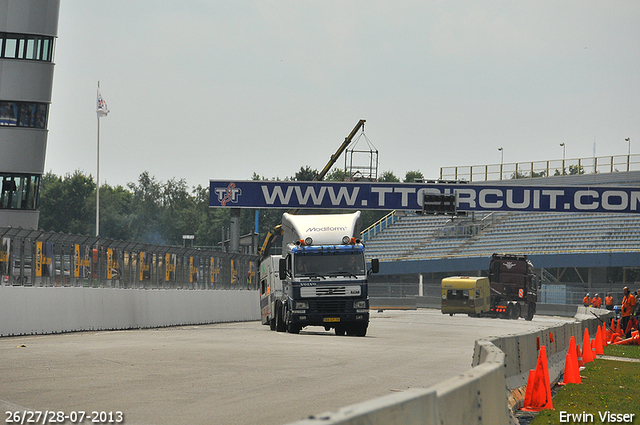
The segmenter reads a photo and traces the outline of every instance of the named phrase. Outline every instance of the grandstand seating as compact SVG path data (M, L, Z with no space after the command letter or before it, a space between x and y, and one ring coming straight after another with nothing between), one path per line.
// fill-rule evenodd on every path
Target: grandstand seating
M412 260L439 258L489 256L495 252L532 254L587 252L604 252L637 251L640 247L640 216L633 214L577 213L506 212L494 213L467 218L456 219L452 223L448 217L440 216L407 216L403 217L367 241L367 256L385 261L401 259ZM457 224L462 229L468 228L469 232L455 233L447 232L442 230Z
M640 252L640 214L522 212L494 212L485 214L477 213L469 217L452 219L445 216L408 215L399 217L398 221L388 220L390 224L380 232L366 240L367 258L378 258L383 261L432 259L488 256L496 252L504 252L526 254L554 254L588 252L600 253L613 252ZM640 186L640 171L588 174L530 179L537 185L623 185ZM520 184L519 180L501 180L500 185Z

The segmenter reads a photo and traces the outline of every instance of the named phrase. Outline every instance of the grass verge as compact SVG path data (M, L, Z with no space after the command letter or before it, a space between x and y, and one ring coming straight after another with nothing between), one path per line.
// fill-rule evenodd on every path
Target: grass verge
M561 388L553 398L553 404L554 410L542 410L531 423L531 425L561 424L565 423L574 424L590 423L597 424L622 423L640 425L640 362L632 362L598 359L587 364L585 369L581 372L582 384L569 384ZM605 355L640 359L640 346L610 346L604 349ZM630 421L624 421L622 416L608 417L603 421L601 415L606 415L608 411L614 414L627 414Z

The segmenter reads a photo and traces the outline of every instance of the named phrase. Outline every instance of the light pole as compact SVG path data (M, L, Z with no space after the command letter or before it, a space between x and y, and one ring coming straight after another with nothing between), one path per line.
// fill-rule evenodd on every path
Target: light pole
M500 180L502 180L503 172L503 147L499 147L498 150L501 154L500 171Z
M631 139L629 138L625 138L625 141L628 142L628 149L627 166L627 171L630 171L630 147Z
M565 152L566 147L564 142L559 144L562 148L563 149L562 164L562 170L563 168L562 174L565 175L565 156L566 150Z

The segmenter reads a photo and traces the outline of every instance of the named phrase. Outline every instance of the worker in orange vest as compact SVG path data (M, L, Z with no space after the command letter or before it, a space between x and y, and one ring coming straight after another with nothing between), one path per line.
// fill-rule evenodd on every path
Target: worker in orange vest
M591 299L588 292L585 297L583 299L583 305L586 307L590 306L591 302Z
M625 333L626 338L629 338L631 334L630 329L628 333L626 331L627 325L635 309L636 305L636 297L632 294L630 292L628 287L624 287L623 292L624 296L622 301L621 324L621 328Z
M612 295L611 297L611 293L607 293L606 297L605 298L605 305L606 309L612 311L614 307L614 301Z
M591 301L594 308L601 308L602 306L602 300L597 293Z

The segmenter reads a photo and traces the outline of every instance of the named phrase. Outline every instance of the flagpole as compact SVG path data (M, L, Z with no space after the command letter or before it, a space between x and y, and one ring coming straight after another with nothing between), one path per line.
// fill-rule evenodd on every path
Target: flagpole
M97 113L97 162L96 183L97 187L96 188L96 237L100 236L99 235L99 189L100 191L99 182L99 161L100 139L100 115L101 114ZM98 90L100 87L100 83L98 80Z
M97 150L96 148L97 156L96 179L96 237L100 236L99 235L99 210L100 206L99 202L100 180L100 168L99 164L100 154L100 117L104 117L110 112L107 107L106 103L102 97L100 91L100 81L98 81L97 96L97 107L96 111L97 115Z

